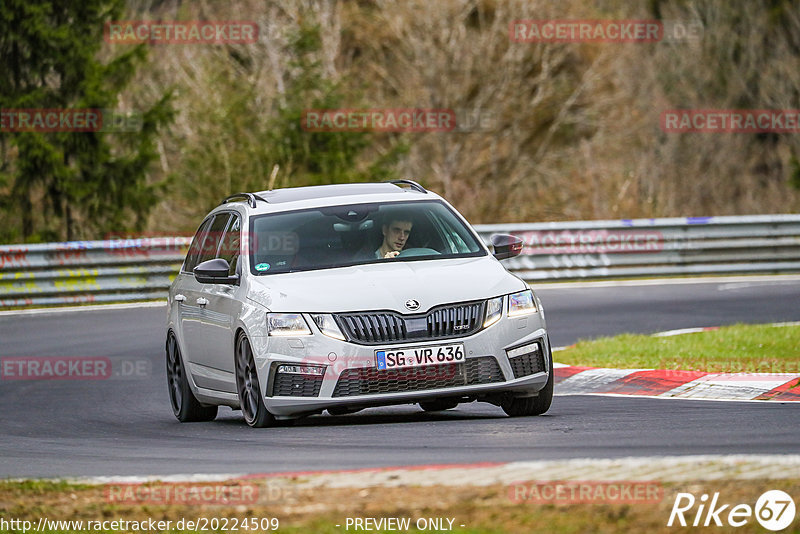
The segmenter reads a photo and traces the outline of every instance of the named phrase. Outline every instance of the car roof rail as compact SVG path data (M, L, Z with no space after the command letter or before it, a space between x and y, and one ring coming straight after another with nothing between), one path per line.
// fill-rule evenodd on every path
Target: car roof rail
M223 200L221 204L224 204L230 202L243 200L247 200L248 204L251 208L255 208L258 200L265 202L269 202L261 196L251 193L236 193L236 194L229 196Z
M391 183L397 185L408 185L412 189L418 192L423 193L427 193L427 190L423 186L416 182L412 180L406 179L397 179L393 180L390 180L385 183Z

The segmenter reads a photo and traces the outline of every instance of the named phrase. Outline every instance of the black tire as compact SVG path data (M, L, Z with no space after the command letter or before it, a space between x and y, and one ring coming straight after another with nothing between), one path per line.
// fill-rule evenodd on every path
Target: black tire
M237 339L235 351L236 384L241 410L245 420L248 425L255 428L262 428L271 426L275 424L275 418L266 408L260 388L251 346L246 336L242 333Z
M549 337L548 339L548 368L550 371L546 385L535 397L515 398L509 398L501 403L501 407L507 415L513 417L542 415L548 411L552 403L554 384L554 377L552 357L552 353L549 349Z
M456 407L460 403L456 400L450 399L437 399L432 401L423 401L419 403L421 409L427 412L434 412L448 410Z
M172 410L177 419L182 422L201 422L214 420L218 412L218 406L207 406L200 403L193 394L189 385L188 379L174 332L169 332L166 343L166 357L167 381Z

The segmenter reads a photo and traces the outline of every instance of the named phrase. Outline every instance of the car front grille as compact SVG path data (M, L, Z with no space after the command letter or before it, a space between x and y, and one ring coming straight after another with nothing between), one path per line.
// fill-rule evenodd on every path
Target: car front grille
M471 335L480 329L484 315L485 301L477 301L436 307L426 314L404 315L390 311L359 313L344 313L335 315L336 321L349 341L364 344L378 344L419 340L434 340Z
M536 343L532 345L538 349L509 359L510 364L515 378L519 378L537 373L546 371L543 353L540 343Z
M272 396L316 397L319 395L324 376L318 376L284 373L277 373L274 378L272 389Z
M432 365L413 368L382 370L371 368L355 368L345 370L340 376L333 393L333 397L341 397L415 391L499 382L505 380L495 356L468 358L465 363Z

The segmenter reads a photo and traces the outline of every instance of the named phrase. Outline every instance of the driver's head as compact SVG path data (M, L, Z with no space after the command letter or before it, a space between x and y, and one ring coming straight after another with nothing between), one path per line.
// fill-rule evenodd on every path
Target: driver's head
M387 251L401 251L405 246L413 226L413 222L406 218L391 218L382 226L383 240L383 244L382 248Z

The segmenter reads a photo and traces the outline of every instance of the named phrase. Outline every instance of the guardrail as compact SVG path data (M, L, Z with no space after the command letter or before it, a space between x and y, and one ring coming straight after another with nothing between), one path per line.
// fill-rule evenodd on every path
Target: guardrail
M503 261L509 269L529 281L619 278L702 274L764 273L800 272L800 215L765 215L760 216L647 219L514 224L475 225L476 230L487 243L493 233L511 233L522 238L526 246L519 257ZM0 308L9 307L157 299L165 297L167 288L178 271L191 241L190 237L148 238L0 246Z
M492 233L511 233L524 239L525 245L520 256L505 261L507 268L528 281L715 274L800 272L800 215L760 215L749 216L700 217L489 225L475 226L485 242Z
M179 270L192 237L163 237L58 243L0 246L0 308L10 307L148 300L165 298L168 287Z

